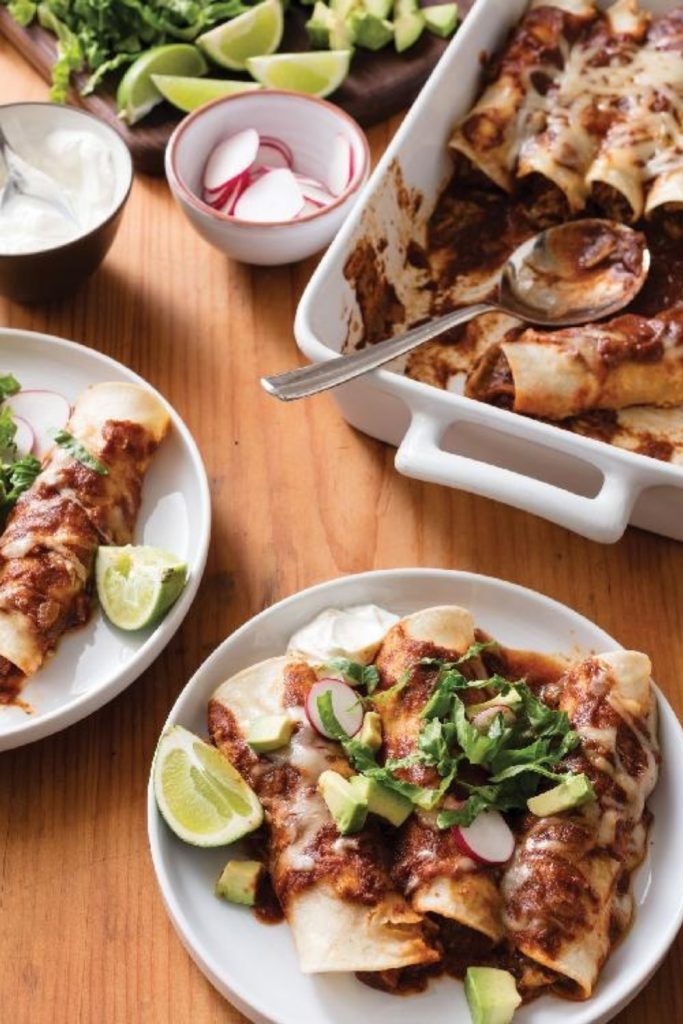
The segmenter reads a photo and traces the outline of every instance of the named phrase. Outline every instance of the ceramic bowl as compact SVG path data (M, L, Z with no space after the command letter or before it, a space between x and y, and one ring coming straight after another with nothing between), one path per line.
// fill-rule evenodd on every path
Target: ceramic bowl
M51 103L27 102L0 106L0 123L10 142L23 136L30 139L58 129L76 130L93 134L107 146L113 162L115 179L115 195L109 210L94 227L69 242L40 251L16 254L0 254L0 295L24 303L35 303L61 297L76 289L100 264L114 240L133 180L133 165L128 148L115 130L93 115L81 110Z
M369 172L370 159L367 141L358 124L344 112L328 102L302 94L263 89L216 100L191 113L177 127L168 144L165 161L166 173L172 191L183 212L200 235L216 248L235 259L251 264L278 265L301 260L325 248L336 234L355 202ZM274 136L288 144L295 156L295 166L299 172L320 180L324 178L336 136L341 133L350 141L354 155L354 173L345 191L328 206L293 221L265 223L243 220L212 209L201 198L203 171L209 155L217 144L232 134L253 127L262 135Z

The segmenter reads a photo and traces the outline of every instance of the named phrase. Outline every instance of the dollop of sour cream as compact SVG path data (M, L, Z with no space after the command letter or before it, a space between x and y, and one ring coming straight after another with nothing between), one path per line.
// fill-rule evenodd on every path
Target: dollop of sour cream
M0 254L15 254L42 251L64 244L88 232L106 219L114 204L116 185L114 161L106 144L92 132L56 128L39 139L24 137L17 131L10 138L13 148L28 165L50 176L63 190L75 213L76 223L58 210L37 198L15 193L0 208ZM0 188L6 183L6 169L0 160ZM30 186L30 169L26 169L26 180Z
M399 620L398 616L374 604L350 606L344 609L326 609L311 622L296 632L289 641L288 652L301 655L313 664L323 665L334 658L343 657L362 664L369 664L375 656L388 631Z

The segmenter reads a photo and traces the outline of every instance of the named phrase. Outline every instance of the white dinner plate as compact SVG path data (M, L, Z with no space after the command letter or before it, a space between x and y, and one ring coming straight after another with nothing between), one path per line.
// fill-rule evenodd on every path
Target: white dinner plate
M102 706L135 680L162 651L184 619L197 590L205 565L210 534L210 499L206 473L195 443L179 415L165 402L172 425L144 480L142 505L136 528L135 542L166 548L188 563L189 577L183 593L162 622L155 628L132 633L121 632L107 622L96 606L88 625L66 633L45 666L28 681L20 696L33 710L30 714L19 706L0 706L0 751L14 748L64 729ZM13 373L24 388L48 388L62 393L72 402L91 384L108 381L126 381L149 387L144 380L123 365L92 349L55 337L27 331L0 328L0 373Z
M226 849L203 850L185 845L172 834L158 814L151 784L148 793L149 838L156 875L171 919L189 953L215 987L253 1021L286 1024L445 1024L470 1021L461 982L447 977L431 983L426 993L402 998L372 990L349 975L301 975L287 925L265 926L247 910L220 901L212 894L215 881L228 856ZM246 623L219 646L184 688L165 725L177 723L205 736L208 697L225 678L257 661L283 653L292 633L325 608L371 601L400 614L443 603L461 604L473 612L477 624L505 645L579 657L621 646L592 622L543 595L500 580L463 572L422 569L395 569L346 577L310 588L271 607ZM683 733L671 708L660 692L661 736L664 758L659 783L649 805L655 814L648 857L635 876L636 913L634 926L607 962L593 998L579 1004L545 996L516 1013L514 1024L602 1024L614 1016L647 981L669 948L683 920L683 891L679 867L683 861Z

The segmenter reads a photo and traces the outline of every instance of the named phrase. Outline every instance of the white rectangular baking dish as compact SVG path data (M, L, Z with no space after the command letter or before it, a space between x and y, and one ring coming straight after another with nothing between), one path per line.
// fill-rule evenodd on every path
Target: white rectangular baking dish
M406 476L463 489L529 511L597 541L617 542L629 523L683 541L683 468L581 436L416 381L383 368L334 392L344 418L357 429L398 447L395 467ZM337 355L359 319L355 296L342 272L346 261L361 236L387 239L383 257L394 276L402 272L406 244L425 224L452 169L446 145L454 122L468 110L480 89L481 54L492 54L526 10L528 0L478 0L442 58L369 181L357 205L311 279L296 313L295 332L299 348L315 363ZM406 187L424 196L418 214L412 219L399 199L401 176ZM674 0L643 0L643 5L659 15L675 6Z

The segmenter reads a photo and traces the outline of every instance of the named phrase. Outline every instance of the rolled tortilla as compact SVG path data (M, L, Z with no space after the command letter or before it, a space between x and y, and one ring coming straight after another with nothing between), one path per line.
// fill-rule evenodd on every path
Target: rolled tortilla
M598 800L562 814L540 818L528 814L518 838L514 856L502 879L505 928L514 947L527 958L560 975L562 989L579 998L589 998L607 954L631 921L630 875L645 855L648 817L644 805L656 782L658 770L655 703L651 683L649 658L637 652L619 651L590 658L573 667L558 684L559 704L581 737L581 746L567 758L565 767L589 776Z
M292 932L302 972L307 973L351 971L376 972L436 962L440 956L427 939L423 919L394 888L382 851L382 841L375 822L370 821L360 833L341 837L316 786L321 772L330 769L347 776L352 772L338 744L320 737L308 723L303 707L310 686L316 681L316 672L306 664L284 657L267 660L237 674L219 687L209 703L209 730L212 740L255 788L265 808L269 839L269 869L273 885ZM251 722L263 714L280 714L287 711L296 719L297 728L288 747L270 754L256 756L244 739Z
M24 678L39 669L66 629L87 621L90 608L90 589L96 550L100 543L129 543L140 504L143 479L150 462L168 428L169 418L164 405L148 390L134 384L103 383L89 388L77 401L66 430L101 464L103 472L98 472L73 456L67 449L56 446L46 455L43 467L32 486L19 498L0 541L0 700L11 700Z
M436 826L436 813L416 811L401 829L396 851L394 871L415 910L421 913L432 913L479 931L494 941L502 939L501 904L496 872L480 865L462 854L454 842L451 830L441 830ZM376 660L383 690L408 677L406 686L376 705L382 718L385 754L390 758L405 757L415 750L422 722L420 714L431 694L438 670L417 664L421 658L432 657L453 660L463 654L475 641L474 621L468 610L455 606L441 606L420 611L403 619L388 632ZM398 776L423 786L436 787L440 781L437 771L422 764L396 771ZM481 663L476 659L462 668L465 673L481 673Z
M496 77L464 119L456 126L449 144L452 149L466 157L474 167L505 191L512 191L518 155L526 139L536 134L542 128L544 102L543 97L560 74L569 46L569 38L581 24L592 20L596 13L594 5L586 0L566 0L552 5L536 2L514 30L498 61Z
M604 324L582 326L551 332L528 329L515 340L492 346L470 372L466 386L467 396L526 414L552 420L561 420L595 409L617 410L637 405L672 406L683 404L683 306L677 306L649 319L628 313Z

